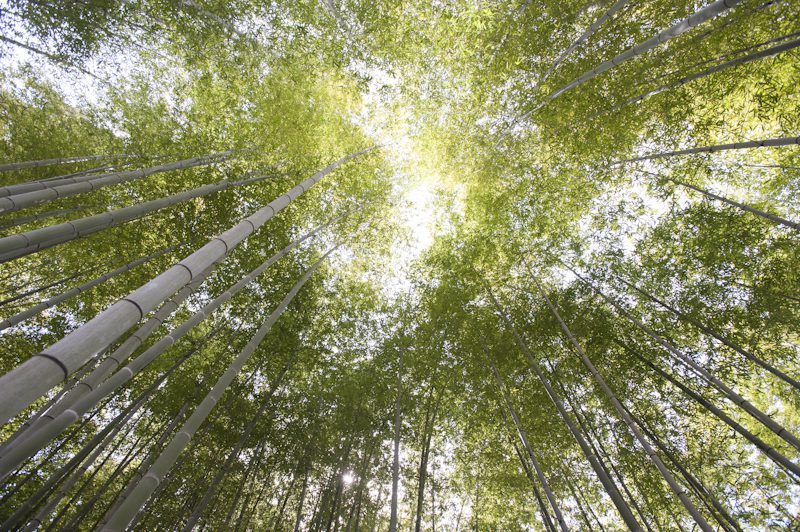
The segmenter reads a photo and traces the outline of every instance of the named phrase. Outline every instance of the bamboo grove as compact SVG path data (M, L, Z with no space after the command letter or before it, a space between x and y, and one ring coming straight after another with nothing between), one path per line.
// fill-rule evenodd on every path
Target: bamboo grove
M308 1L7 0L0 13L0 530L539 530L736 531L800 529L800 3L794 0L619 1Z

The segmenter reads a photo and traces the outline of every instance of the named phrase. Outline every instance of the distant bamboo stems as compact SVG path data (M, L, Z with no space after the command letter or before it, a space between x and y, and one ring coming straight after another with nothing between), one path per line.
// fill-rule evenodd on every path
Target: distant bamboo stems
M689 323L704 333L714 338L724 345L732 349L754 363L785 382L800 392L800 382L770 364L761 358L740 346L694 318L688 314L679 310L665 301L647 292L618 275L615 275L620 281L643 296L671 312L680 319Z
M71 459L48 478L41 487L21 505L15 509L14 513L0 525L0 529L9 530L23 520L39 501L48 495L54 486L78 467L107 436L118 428L127 419L139 410L168 375L170 370L163 377L157 380L139 395L130 405L125 408L88 442Z
M754 215L758 216L776 224L800 231L800 223L793 222L784 218L735 201L688 183L671 178L666 179L680 186L681 186L697 192L710 199L722 202Z
M662 369L625 344L617 340L618 344L638 358L659 375L682 391L709 412L742 436L762 452L777 465L794 475L796 480L800 480L800 466L795 464L780 452L734 420L718 407L697 392L693 390L679 380Z
M100 520L99 525L105 524L107 517L115 512L117 507L125 500L136 483L146 472L159 453L169 437L171 436L178 424L183 418L189 405L188 402L186 402L161 433L158 440L151 450L147 453L147 457L142 461L132 477L129 481L128 486L119 493L111 506Z
M486 292L505 325L511 332L519 349L527 359L531 367L544 387L546 392L558 411L560 416L579 445L584 455L589 463L626 524L632 530L641 532L642 528L638 522L613 481L603 468L598 458L590 447L584 435L571 419L561 399L552 386L539 363L530 351L527 344L517 330L504 307L500 303L489 286L483 285Z
M712 529L704 517L689 498L684 488L678 484L673 475L657 455L649 442L639 430L624 408L614 392L589 358L585 351L563 319L555 306L536 278L531 274L531 279L564 333L575 348L580 358L627 427L641 446L648 458L658 470L666 482L701 529L707 532L712 532Z
M627 4L629 0L617 0L602 16L595 21L566 49L560 54L548 70L542 76L537 82L531 92L535 94L539 86L547 80L550 76L570 54L591 36L597 29L617 12Z
M615 107L611 112L641 101L647 98L684 85L690 82L730 68L772 56L797 48L800 44L800 39L793 39L791 41L774 46L764 50L744 55L692 74L682 77L676 81L662 85L628 100L619 106Z
M224 392L256 350L266 335L300 290L324 261L336 248L336 246L324 254L321 258L308 268L233 361L165 449L126 499L109 518L102 530L105 532L124 531L139 510L162 481L178 457L182 453L197 430L207 417Z
M668 352L674 358L690 368L707 382L711 384L724 395L729 401L738 406L794 448L800 451L800 440L770 416L759 409L710 372L696 362L690 357L681 352L674 344L656 333L628 312L623 306L600 290L573 269L567 266L580 280L601 297L604 301L635 326Z
M61 209L56 209L32 215L15 218L15 219L0 225L0 229L7 229L53 217L65 215L80 211L88 208L86 205L76 207Z
M511 404L506 387L505 383L482 337L480 338L483 351L489 361L496 386L501 394L507 410L515 426L518 436L532 463L538 479L542 486L548 501L552 508L560 529L563 531L569 530L567 526L557 500L545 476L538 459L536 457L529 443L527 434L520 421L518 414ZM545 525L547 525L547 520L545 520Z
M183 528L183 532L191 532L202 514L206 509L215 494L218 487L228 472L235 459L238 460L241 451L258 422L260 421L271 402L273 395L285 376L288 367L284 366L267 390L260 406L258 410L245 427L236 443L229 453L225 461L215 474L210 483L203 496L193 509L191 514ZM109 515L114 514L111 511Z
M404 360L403 346L399 347L398 361L398 365L396 373L396 381L394 417L394 427L392 473L392 484L390 512L389 532L396 532L398 526L399 512L398 514L399 496L400 464L400 453L402 418L402 407Z

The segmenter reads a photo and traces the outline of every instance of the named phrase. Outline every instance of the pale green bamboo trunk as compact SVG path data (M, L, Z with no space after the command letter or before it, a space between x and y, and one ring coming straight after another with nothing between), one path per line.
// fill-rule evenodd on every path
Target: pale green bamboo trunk
M54 165L103 160L124 157L129 157L129 155L95 155L93 156L82 156L67 158L56 158L40 160L0 164L0 172L6 172Z
M288 367L284 367L270 387L259 409L250 421L245 427L234 447L228 455L225 461L212 479L209 486L200 500L196 505L183 528L183 532L190 532L201 516L216 493L216 490L225 477L234 461L238 459L241 451L259 420L263 417L264 413L271 402L272 396L286 374Z
M108 356L88 375L80 380L67 392L65 396L34 422L15 442L13 446L18 445L55 419L78 401L93 391L134 352L154 332L172 315L189 296L197 290L214 268L209 268L162 305L156 313L134 332L115 350ZM1 456L5 456L8 452L4 450Z
M682 34L739 4L743 0L716 0L716 1L699 10L693 14L654 36L632 47L611 59L603 62L560 88L553 91L540 103L517 120L522 120L566 92L625 62L646 52Z
M75 371L96 354L104 349L155 307L191 281L197 275L226 254L263 225L292 201L318 182L328 174L349 161L376 148L368 148L347 156L329 165L225 232L209 241L206 245L124 298L118 301L76 330L0 378L0 423L4 423Z
M609 297L573 270L570 270L577 276L620 314L627 319L654 341L664 348L668 353L691 369L720 391L734 404L741 408L797 450L800 450L800 440L768 415L760 410L692 359L680 351L674 344L660 336L629 313L617 302Z
M117 226L143 217L172 205L235 187L245 186L275 177L270 174L231 182L226 180L177 193L166 197L74 220L0 238L0 261L6 261L58 245L108 228Z
M768 147L779 147L800 144L800 136L794 137L783 137L760 140L730 143L691 148L673 151L656 153L619 161L613 164L619 164L687 155L702 153L713 153L722 151Z
M264 272L273 264L301 243L316 234L340 217L319 227L295 241L275 254L171 331L165 336L151 346L125 367L106 380L102 380L115 368L121 365L120 354L115 358L113 354L100 364L90 376L83 380L45 415L35 422L27 432L19 437L0 459L0 478L4 477L20 463L34 454L103 399L132 379L176 342ZM127 357L134 351L132 347L125 351ZM160 319L153 317L160 324Z
M520 421L517 413L510 402L504 381L497 368L497 367L481 337L482 347L489 361L492 372L496 385L501 393L503 400L516 428L519 437L533 465L538 479L552 508L559 526L562 531L567 531L568 529L557 500L531 447L525 430Z
M132 261L118 268L44 301L30 308L20 312L0 322L0 331L18 324L36 315L94 287L112 278L127 272L151 260L174 250L178 246L171 246L146 256Z

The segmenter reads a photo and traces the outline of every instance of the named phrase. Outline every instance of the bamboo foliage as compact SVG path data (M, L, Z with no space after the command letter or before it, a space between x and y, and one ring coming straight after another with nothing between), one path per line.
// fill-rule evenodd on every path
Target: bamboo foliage
M0 309L0 530L462 530L795 530L800 489L797 336L800 294L797 189L800 4L769 0L654 3L574 0L504 3L407 1L378 6L365 0L314 3L204 2L47 2L16 0L3 8L0 27Z
M216 488L228 472L234 460L238 459L241 451L251 434L256 425L261 419L270 403L272 397L285 375L288 369L285 365L266 392L262 404L257 412L250 422L245 426L234 447L227 456L225 461L212 479L208 488L196 505L183 528L186 532L192 530L194 526L197 522L215 494Z
M618 303L604 294L583 278L578 276L589 286L607 303L673 356L695 372L725 395L732 403L740 407L789 444L796 449L800 450L800 440L794 435L772 419L769 415L763 412L689 357L680 351L674 344L660 336L633 316Z

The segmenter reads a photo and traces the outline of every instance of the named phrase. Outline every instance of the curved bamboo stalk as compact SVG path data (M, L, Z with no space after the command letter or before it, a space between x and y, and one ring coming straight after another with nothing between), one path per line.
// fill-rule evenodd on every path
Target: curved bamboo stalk
M178 203L235 187L245 186L276 177L275 175L264 175L231 182L226 180L177 193L166 197L58 224L5 237L0 238L0 263L49 248L63 243L144 217L152 213Z
M530 470L530 468L516 441L512 437L508 436L506 437L514 449L520 463L529 481L540 512L545 532L554 532L557 530L552 522L552 519L548 512L543 499L536 484L536 480L533 473Z
M644 513L640 505L626 483L624 476L614 463L600 435L588 418L586 412L581 412L580 408L571 397L564 384L555 378L554 381L561 392L576 418L578 425L587 437L588 442L598 457L606 472L612 478L616 478L624 493L628 498L635 511L649 532L653 532L653 528L650 524L647 514ZM615 441L619 450L619 441ZM651 514L650 517L654 518L655 516ZM643 495L641 491L638 492Z
M66 70L75 70L84 74L107 86L111 86L110 82L100 77L86 69L78 65L67 62L65 58L48 52L40 48L34 46L8 37L4 35L0 35L0 40L24 49L41 56L45 57Z
M163 426L152 432L139 448L139 443L144 436L139 436L135 442L130 447L126 454L103 483L87 501L82 504L81 510L61 528L67 530L78 530L81 523L86 516L94 507L94 506L107 491L111 485L124 471L136 457L136 454L143 452L163 430ZM146 435L150 430L150 426L153 422L151 418L148 422L143 431ZM53 525L49 526L52 530Z
M99 173L120 167L127 166L134 164L128 161L117 163L118 164L107 163L100 166L67 174L32 180L32 181L49 182L57 181L61 179L80 176L90 174L95 174Z
M0 423L4 423L59 382L65 379L88 360L115 340L156 306L191 281L198 274L225 255L289 204L331 172L353 159L376 148L371 147L349 155L327 166L220 235L211 239L208 243L126 297L121 299L79 328L9 372L0 378Z
M574 80L549 94L545 99L532 109L516 120L517 122L526 118L564 93L623 63L652 49L682 34L733 7L743 0L717 0L654 36L632 47L611 59L603 62L596 67L586 72Z
M656 153L623 160L612 163L612 165L649 160L701 153L713 153L722 151L768 147L779 147L800 144L800 136L795 137L782 137L760 140L730 143L691 148L673 151Z
M99 413L107 405L109 401L105 401L103 405L94 410L91 415L83 419L81 423L77 424L69 433L48 451L46 455L42 457L39 463L44 464L48 463L62 451L72 440L76 438ZM3 496L4 500L13 496L28 482L37 476L40 471L36 468L31 468L22 480L17 482L17 480L14 476L10 476L4 483L4 487L13 482L14 484L10 490L4 492ZM21 475L24 465L15 472Z
M0 214L17 211L39 204L64 198L114 185L140 179L158 173L201 166L216 162L223 161L235 153L234 149L228 151L182 160L142 169L112 173L100 176L86 175L60 179L54 182L33 182L9 186L0 188L0 202Z

